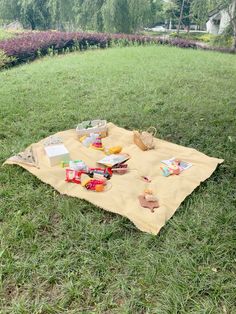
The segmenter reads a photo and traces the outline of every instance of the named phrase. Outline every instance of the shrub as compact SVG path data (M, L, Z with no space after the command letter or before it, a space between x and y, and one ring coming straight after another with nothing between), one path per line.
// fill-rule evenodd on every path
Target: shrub
M13 58L6 55L6 53L4 51L0 50L0 71L3 68L7 67L13 60Z
M191 40L204 42L206 43L208 43L216 36L208 33L196 32L186 33L188 32L182 33L182 31L179 35L175 32L173 33L171 33L170 36L172 38L179 38Z
M208 33L205 34L201 34L198 38L198 40L203 42L206 43L210 43L215 37L216 36Z
M2 41L0 41L0 49L4 50L7 55L15 57L18 60L15 62L23 62L35 59L38 55L46 55L49 50L51 55L53 51L64 52L62 51L72 50L72 48L76 47L81 50L86 49L90 46L97 46L101 48L105 48L107 44L107 36L103 34L70 33L47 31L49 32L36 32L24 33L15 38L10 39Z
M52 54L56 51L60 53L66 51L71 51L77 49L83 50L92 47L96 47L103 48L110 47L112 43L122 46L141 44L148 44L153 43L166 44L189 48L194 48L193 42L188 41L181 39L164 39L157 37L137 35L116 34L92 33L87 33L71 32L71 33L52 31L46 32L33 32L20 34L18 37L2 41L0 41L0 49L4 50L7 55L15 57L18 60L15 62L23 62L34 59L40 55L46 55L50 50L50 54Z
M224 47L228 48L232 47L233 39L233 37L229 35L217 35L216 37L215 35L213 39L212 37L211 44L215 47Z
M191 40L198 40L198 38L203 34L200 32L180 32L178 35L177 32L173 32L170 34L170 38L179 38Z
M68 52L76 50L84 50L92 47L99 48L105 48L114 45L122 46L139 45L155 44L176 46L183 48L200 48L200 46L194 41L181 38L169 38L149 36L137 35L117 34L95 33L69 32L50 31L44 32L31 32L19 34L17 37L1 41L0 42L0 49L3 50L8 57L14 57L10 60L12 65L23 62L26 62L47 54L53 55L55 54Z

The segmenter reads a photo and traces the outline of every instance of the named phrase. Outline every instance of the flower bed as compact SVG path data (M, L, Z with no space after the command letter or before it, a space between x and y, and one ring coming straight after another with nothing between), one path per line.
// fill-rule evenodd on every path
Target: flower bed
M16 58L17 63L35 59L38 55L44 55L48 53L49 49L54 50L60 52L67 49L72 49L73 47L77 47L80 49L85 49L89 45L96 45L102 47L107 43L107 37L100 34L92 35L94 34L73 33L55 32L50 31L46 32L36 32L24 33L16 38L0 41L0 49L4 51L7 56L11 56Z
M165 44L185 48L198 48L198 44L193 41L177 38L167 38L137 35L117 34L93 33L71 32L48 31L43 32L29 32L20 34L18 37L0 41L0 50L5 52L6 56L14 58L10 65L33 60L39 56L49 54L47 53L54 52L61 53L65 51L69 51L77 49L83 50L93 46L94 47L103 48L110 47L113 43L126 46L126 45L139 44Z

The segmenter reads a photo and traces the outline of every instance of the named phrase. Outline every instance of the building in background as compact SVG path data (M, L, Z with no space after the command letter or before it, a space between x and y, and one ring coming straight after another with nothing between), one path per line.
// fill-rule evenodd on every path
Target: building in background
M9 24L4 25L4 28L8 30L17 30L15 31L19 30L23 30L23 25L17 20Z
M219 7L216 8L209 13L209 19L206 24L207 32L215 35L222 34L229 25L230 23L230 17L228 13L228 10L219 6ZM231 9L230 7L229 10Z

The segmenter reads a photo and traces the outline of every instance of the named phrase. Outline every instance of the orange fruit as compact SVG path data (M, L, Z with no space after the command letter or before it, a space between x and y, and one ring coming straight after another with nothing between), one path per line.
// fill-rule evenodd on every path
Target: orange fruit
M99 184L95 186L95 190L96 192L100 192L104 191L104 186L101 184Z

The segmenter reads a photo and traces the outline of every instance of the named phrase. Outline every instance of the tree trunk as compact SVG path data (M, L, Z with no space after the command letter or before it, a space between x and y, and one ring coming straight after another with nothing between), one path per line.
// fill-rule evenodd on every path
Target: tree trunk
M30 21L31 29L33 30L37 29L36 28L35 22L32 20Z
M183 16L183 12L185 0L182 0L182 2L180 14L178 25L177 30L177 35L179 35L180 27L182 20Z
M228 14L230 18L230 24L232 25L233 31L233 41L232 48L235 49L236 49L236 0L233 0L232 3L231 7L229 6L228 10ZM229 11L232 10L231 12Z
M233 39L233 43L232 48L235 49L236 49L236 24L235 22L233 29L234 29L234 33L233 36L234 34Z

